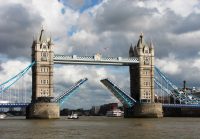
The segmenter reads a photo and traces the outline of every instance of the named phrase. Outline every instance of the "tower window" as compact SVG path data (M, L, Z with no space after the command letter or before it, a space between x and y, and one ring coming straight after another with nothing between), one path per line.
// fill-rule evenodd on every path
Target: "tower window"
M144 47L144 53L149 53L149 48L148 47Z
M46 45L43 45L43 49L46 49Z
M149 86L150 84L150 82L146 81L144 82L144 86Z
M42 52L41 55L41 60L43 61L47 61L48 53L46 52Z
M47 57L47 53L45 52L41 53L44 55L41 56L46 57Z

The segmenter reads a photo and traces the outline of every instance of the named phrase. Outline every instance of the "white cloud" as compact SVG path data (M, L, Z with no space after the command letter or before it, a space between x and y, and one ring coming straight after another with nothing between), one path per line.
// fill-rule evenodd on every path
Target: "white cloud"
M1 69L2 67L0 74L0 78L2 84L7 78L7 80L16 75L28 66L30 63L26 62L28 61L23 62L18 60L12 60L8 61L1 63Z
M169 8L177 14L181 15L182 16L187 16L191 13L194 12L194 6L198 4L199 2L198 0L194 0L190 1L186 0L182 1L184 0L172 0L165 2L166 6L166 8Z
M170 54L169 57L167 57L160 59L159 58L155 60L155 63L158 68L162 70L160 71L162 71L168 74L174 75L180 73L181 71L178 61L173 54Z
M200 59L195 59L193 63L192 62L191 67L196 68L200 71Z
M70 37L71 44L75 47L81 48L80 47L80 46L84 46L88 48L92 47L96 47L95 43L96 44L98 40L98 36L97 38L96 34L92 34L91 32L87 32L84 30L82 30L72 35L71 39Z
M138 4L140 7L155 8L158 10L161 15L164 15L167 10L169 9L178 15L185 17L192 13L192 12L196 12L195 8L196 6L196 10L199 3L199 1L197 0L167 0L163 1L155 0L148 0L146 1L139 1Z

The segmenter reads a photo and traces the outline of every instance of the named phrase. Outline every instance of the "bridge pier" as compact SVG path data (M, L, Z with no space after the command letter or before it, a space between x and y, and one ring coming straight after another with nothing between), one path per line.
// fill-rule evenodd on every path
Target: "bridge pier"
M154 48L152 43L149 44L151 45L147 45L144 41L143 34L141 34L137 44L133 49L132 45L129 51L129 57L138 57L139 61L139 63L134 65L130 65L129 72L130 70L130 83L131 97L135 99L138 103L132 107L134 108L127 109L127 112L125 112L125 117L150 117L154 118L163 117L162 103L155 103L154 98L155 95L154 90Z
M26 112L26 118L29 119L56 119L60 117L60 109L58 103L32 103L27 107Z
M127 118L134 118L132 117L139 118L158 118L163 117L163 115L162 104L160 103L147 103L145 104L137 104L133 107L131 108L127 108L125 109L125 113L124 117Z

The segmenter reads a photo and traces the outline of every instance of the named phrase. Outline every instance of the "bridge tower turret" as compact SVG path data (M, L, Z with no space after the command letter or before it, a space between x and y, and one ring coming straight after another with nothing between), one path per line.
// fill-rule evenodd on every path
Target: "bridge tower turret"
M152 42L148 45L144 42L144 38L142 32L137 43L137 45L133 48L131 45L129 52L129 57L138 57L139 61L139 64L132 65L129 67L130 75L130 85L131 97L132 97L138 102L135 106L132 113L135 114L132 116L141 117L162 117L162 105L157 103L155 103L154 98L155 94L154 93L154 48Z
M56 103L50 102L53 97L53 63L54 65L53 56L54 58L53 48L54 46L50 37L49 39L44 36L44 30L42 29L40 33L40 35L37 39L33 41L32 48L32 62L36 61L35 62L34 66L32 68L32 99L31 103L27 109L28 109L27 119L28 118L48 118L46 119L55 118L59 118L59 105Z

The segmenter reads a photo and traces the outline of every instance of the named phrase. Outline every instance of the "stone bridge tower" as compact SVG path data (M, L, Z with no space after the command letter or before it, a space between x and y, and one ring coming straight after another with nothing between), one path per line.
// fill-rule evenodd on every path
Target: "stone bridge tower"
M43 30L41 30L41 32L40 36L37 41L34 42L32 48L32 61L36 61L36 62L32 69L32 75L33 73L32 80L32 102L50 102L50 101L53 97L53 59L54 55L53 50L53 45L51 41L51 39L47 40L43 34Z
M141 33L140 37L137 44L134 48L131 45L129 52L129 57L138 57L139 61L139 64L131 65L129 69L130 69L130 77L131 97L132 97L139 103L134 106L132 113L134 117L162 117L162 105L154 102L154 95L155 97L154 90L154 48L152 43L149 44L151 45L147 45L144 41L143 34Z
M35 62L34 66L32 68L32 99L31 103L27 109L28 113L27 114L27 118L48 118L46 119L55 118L59 118L59 105L56 103L50 102L53 97L53 63L54 65L53 59L54 55L53 50L53 46L54 46L51 41L51 39L46 38L44 35L44 31L42 28L39 38L36 39L38 40L34 40L32 46L32 62L36 61Z

